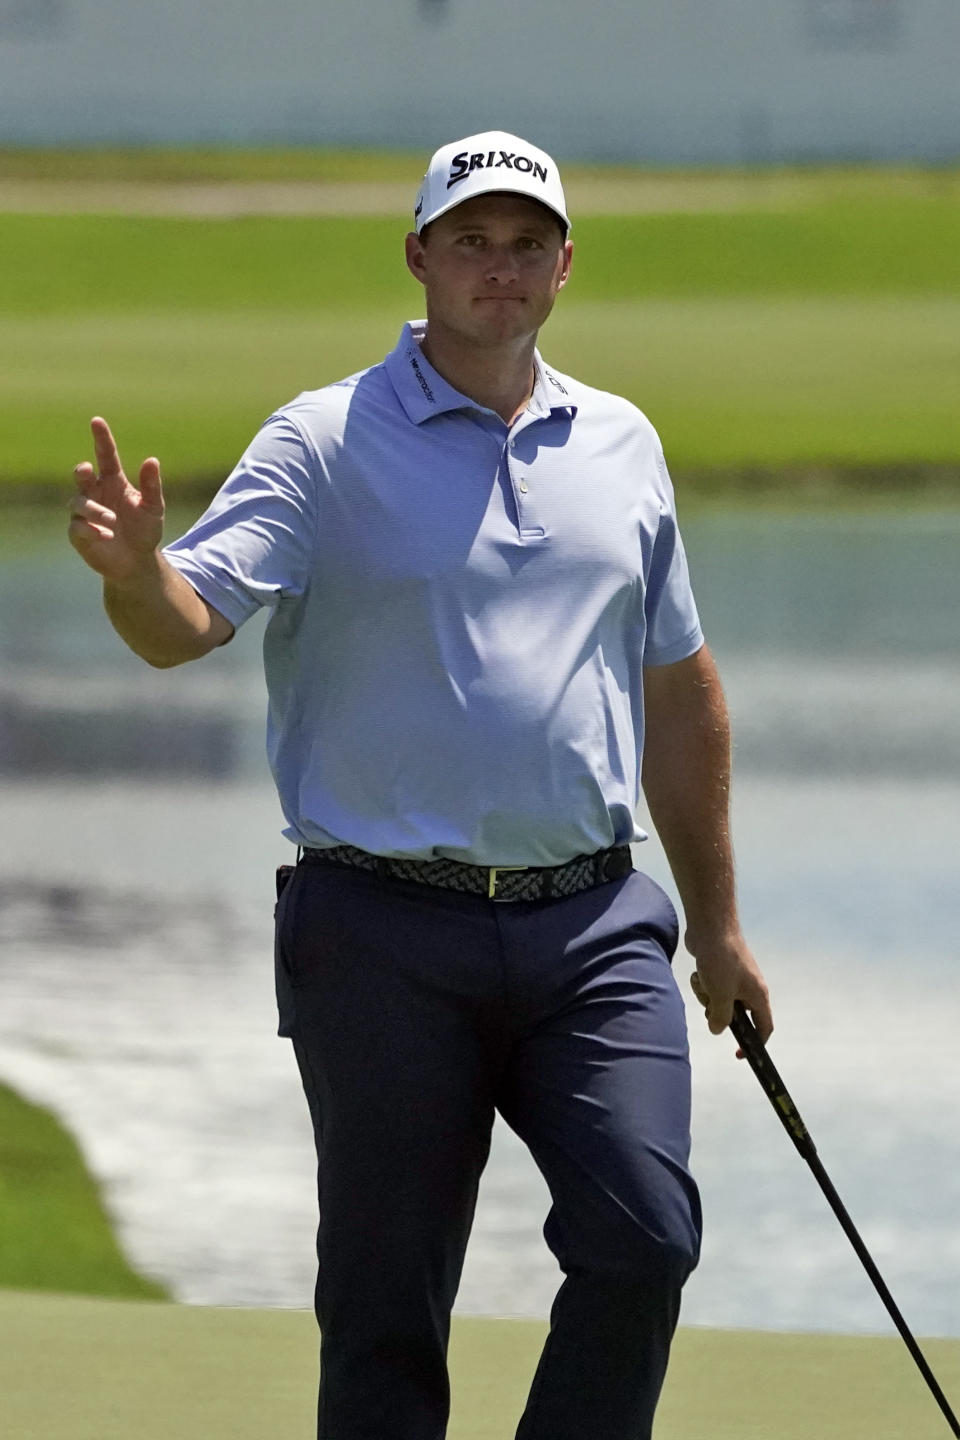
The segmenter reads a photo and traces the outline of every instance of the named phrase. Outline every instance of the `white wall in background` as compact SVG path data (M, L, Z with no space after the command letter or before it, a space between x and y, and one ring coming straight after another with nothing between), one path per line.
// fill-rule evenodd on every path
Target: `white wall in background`
M588 0L271 0L0 0L0 144L273 143L372 145L430 150L438 143L481 128L512 128L566 157L624 158L668 165L858 159L944 161L960 157L960 0Z

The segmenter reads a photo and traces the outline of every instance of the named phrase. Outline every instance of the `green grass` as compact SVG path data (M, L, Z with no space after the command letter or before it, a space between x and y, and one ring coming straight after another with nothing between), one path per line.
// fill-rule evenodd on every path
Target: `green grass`
M793 296L875 296L960 293L960 206L953 197L844 201L775 213L747 210L737 213L598 216L577 224L575 238L580 251L575 293L579 299Z
M76 1292L121 1297L163 1298L165 1290L134 1272L119 1249L96 1187L72 1138L52 1115L0 1085L0 1286Z
M7 1433L19 1440L212 1440L308 1439L315 1431L316 1339L312 1316L303 1313L212 1309L9 1294L0 1296L0 1382ZM655 1432L657 1440L941 1440L946 1424L899 1339L679 1330ZM460 1318L455 1318L450 1352L453 1400L449 1440L502 1440L514 1433L546 1327L536 1322ZM924 1347L947 1393L960 1388L960 1341L934 1341Z
M960 464L960 200L953 182L905 184L904 175L865 172L792 191L783 176L737 176L738 209L577 218L574 276L543 336L543 350L557 366L636 401L659 426L673 468ZM71 466L86 453L87 417L100 411L113 422L131 466L146 453L159 453L169 480L213 482L228 470L262 419L287 399L375 361L392 345L402 318L422 311L422 295L402 263L403 217L259 217L225 220L121 216L11 214L0 223L0 314L5 340L0 376L0 483L56 478L67 491ZM396 156L329 160L337 175L396 174ZM222 152L210 171L249 174L257 161L249 152ZM161 153L155 162L203 175L202 157ZM310 152L291 152L276 168L307 162ZM784 186L782 201L768 203L775 185Z
M4 217L0 230L0 315L39 316L136 315L158 311L208 317L213 321L223 313L270 317L284 313L367 312L420 292L403 267L403 223L385 218L259 217L220 220L83 215L35 216L14 214Z
M424 162L423 155L404 152L331 150L318 150L311 147L269 150L222 147L214 149L177 148L49 150L26 147L0 149L0 179L132 181L139 183L207 183L246 182L268 179L272 181L408 180Z
M370 310L420 293L402 265L403 218L257 217L206 219L79 215L12 215L0 227L0 315L127 313L156 309L194 313ZM826 205L799 211L585 217L577 223L574 277L564 303L672 298L960 295L960 205L950 196Z
M428 156L421 150L326 149L308 146L257 148L221 146L216 148L182 147L49 149L29 147L0 147L0 180L15 180L132 182L143 185L270 182L374 182L410 185L422 172ZM679 170L617 162L573 161L558 155L566 187L575 193L581 185L612 181L627 185L679 185L688 194L710 196L734 186L750 195L781 203L785 194L828 201L853 195L889 195L891 189L910 194L955 194L960 180L960 171L954 164L932 168L848 165L746 169L735 167Z
M759 464L960 460L960 358L960 303L913 297L880 302L779 300L596 303L557 310L548 353L554 364L635 398L658 424L672 467ZM59 472L66 486L72 465L88 454L88 415L105 411L129 463L157 452L168 477L214 477L227 471L269 410L300 391L350 373L392 345L405 312L399 307L373 314L358 311L347 328L333 315L219 315L215 324L191 314L101 315L89 318L79 339L74 322L61 316L8 321L5 337L18 362L4 385L5 403L0 412L0 452L8 476ZM87 358L64 371L50 365L50 356L79 348ZM786 341L771 354L764 339L773 333Z

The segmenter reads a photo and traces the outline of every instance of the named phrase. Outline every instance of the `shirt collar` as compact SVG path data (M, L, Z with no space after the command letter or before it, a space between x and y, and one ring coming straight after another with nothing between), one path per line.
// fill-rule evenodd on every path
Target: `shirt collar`
M544 362L538 351L534 351L535 383L528 411L540 418L544 418L554 411L565 411L572 418L576 415L578 407L572 399L565 385Z
M395 349L388 354L384 363L389 377L399 400L411 422L418 425L436 415L462 409L477 410L476 403L453 388L433 367L422 353L421 346L426 330L426 320L415 320L405 324ZM573 415L577 410L564 385L544 364L538 352L534 354L535 381L527 412L533 418L546 418L555 410L564 410Z
M442 378L421 352L421 344L426 331L426 320L417 320L405 324L396 347L385 359L386 369L400 402L412 423L418 424L441 413L469 407L471 402Z

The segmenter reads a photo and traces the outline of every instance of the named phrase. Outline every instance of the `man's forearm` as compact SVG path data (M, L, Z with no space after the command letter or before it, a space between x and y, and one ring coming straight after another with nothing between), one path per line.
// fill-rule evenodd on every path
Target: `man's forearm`
M695 952L698 940L708 943L738 931L734 868L729 819L730 759L730 727L722 685L707 647L680 665L648 670L645 677L647 724L642 779L649 810L673 873L685 912L689 948Z
M764 1043L774 1028L766 984L741 932L737 911L729 817L730 735L726 703L713 659L705 646L685 661L644 671L644 689L647 726L642 778L649 810L672 869L686 916L685 945L697 962L691 982L713 1033L720 1034L731 1021L736 1000L746 1005Z
M111 623L130 649L156 668L169 668L201 656L232 635L232 627L203 601L192 587L160 553L156 551L131 579L120 583L104 580L104 605Z

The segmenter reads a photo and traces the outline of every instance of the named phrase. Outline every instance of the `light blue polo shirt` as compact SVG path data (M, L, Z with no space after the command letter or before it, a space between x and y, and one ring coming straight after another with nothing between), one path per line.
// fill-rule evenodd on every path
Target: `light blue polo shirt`
M421 354L425 322L414 322L382 364L288 403L267 421L203 517L165 553L200 595L237 627L263 604L271 608L263 649L269 698L268 753L292 841L312 847L348 843L381 855L458 859L484 865L549 865L645 836L635 823L643 738L642 667L681 661L703 644L661 446L653 427L633 405L554 372L537 354L535 388L528 408L511 426L452 389Z

